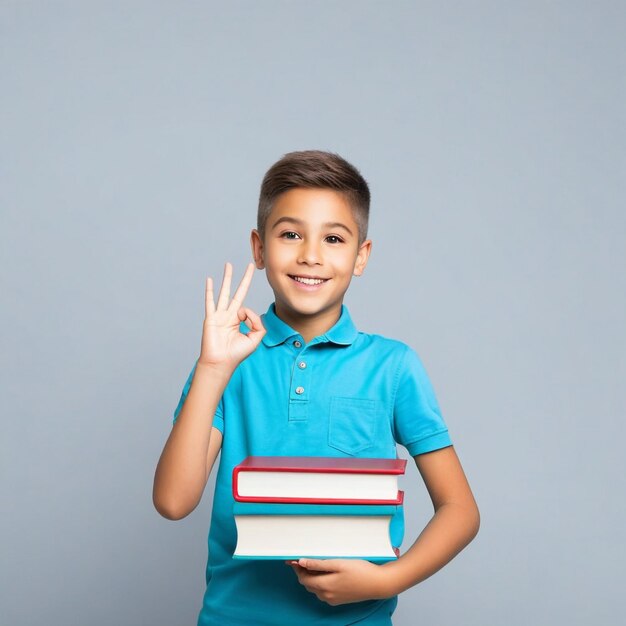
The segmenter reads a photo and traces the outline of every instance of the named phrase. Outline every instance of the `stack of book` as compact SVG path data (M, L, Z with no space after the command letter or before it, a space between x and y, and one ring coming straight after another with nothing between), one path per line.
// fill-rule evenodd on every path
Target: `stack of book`
M234 514L238 536L234 558L256 559L341 558L359 558L374 561L385 561L397 558L397 551L391 543L389 528L391 519L403 501L403 492L398 490L398 476L405 472L406 459L303 457L267 457L253 456L247 458L233 469Z

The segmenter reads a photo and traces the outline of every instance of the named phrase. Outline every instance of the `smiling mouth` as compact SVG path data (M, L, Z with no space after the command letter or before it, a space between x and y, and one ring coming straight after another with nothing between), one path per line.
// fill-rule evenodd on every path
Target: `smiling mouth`
M321 284L325 282L330 279L326 279L314 277L308 277L293 275L289 275L289 277L297 282L307 285L313 286Z

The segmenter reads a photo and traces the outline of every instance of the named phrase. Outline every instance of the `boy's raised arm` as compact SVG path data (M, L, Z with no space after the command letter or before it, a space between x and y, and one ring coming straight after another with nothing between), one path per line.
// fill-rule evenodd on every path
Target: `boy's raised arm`
M231 375L239 364L256 349L265 333L259 316L243 305L254 271L254 265L250 263L232 299L230 297L232 266L228 262L225 267L223 280L216 305L214 299L212 278L206 278L205 311L200 355L187 397L169 436L156 468L153 491L153 499L155 507L161 515L170 519L180 519L189 514L199 503L213 463L219 451L221 436L217 430L212 428L213 415ZM247 335L240 332L240 322L244 322L251 329Z

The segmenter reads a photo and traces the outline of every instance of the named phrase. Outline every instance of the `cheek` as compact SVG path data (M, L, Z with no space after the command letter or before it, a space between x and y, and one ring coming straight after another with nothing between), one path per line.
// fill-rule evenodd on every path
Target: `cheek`
M279 248L266 249L264 261L265 260L266 271L269 273L267 274L284 272L290 265L291 256L288 250Z
M271 249L266 250L265 260L267 265L273 267L279 267L284 263L284 259L285 255L279 250L269 248Z
M348 255L343 255L342 257L336 260L336 267L341 269L342 272L352 274L353 270L354 270L357 259L357 255L346 256Z

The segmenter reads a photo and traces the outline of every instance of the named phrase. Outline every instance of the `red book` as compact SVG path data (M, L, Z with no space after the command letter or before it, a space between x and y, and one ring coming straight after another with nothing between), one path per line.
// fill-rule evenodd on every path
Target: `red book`
M404 474L407 463L405 459L312 457L274 456L250 456L233 469L233 495L236 501L243 502L303 503L318 504L381 504L400 505L403 500L403 493L398 490L398 476Z

